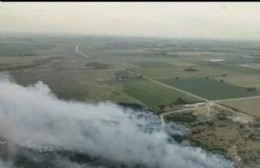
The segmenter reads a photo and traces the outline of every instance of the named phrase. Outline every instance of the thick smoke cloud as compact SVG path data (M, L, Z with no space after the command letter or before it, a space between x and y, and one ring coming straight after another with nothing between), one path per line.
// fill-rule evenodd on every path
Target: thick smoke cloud
M217 155L209 154L199 148L181 145L176 142L169 142L169 136L165 127L161 126L158 117L146 112L138 112L128 109L124 109L115 104L109 102L105 102L96 104L91 104L80 102L59 100L51 91L48 86L40 82L30 86L24 87L15 83L7 75L0 75L0 137L13 144L35 150L44 151L65 150L82 152L94 156L98 156L114 162L120 162L130 166L134 163L151 167L156 167L167 168L171 167L180 168L228 168L233 167L232 163ZM186 130L182 127L177 125L172 125L174 128L171 133L176 134L181 134ZM71 165L69 167L84 167L84 165L74 164L67 160L62 160L59 164ZM6 167L5 163L0 162L0 167ZM85 167L93 167L86 164Z

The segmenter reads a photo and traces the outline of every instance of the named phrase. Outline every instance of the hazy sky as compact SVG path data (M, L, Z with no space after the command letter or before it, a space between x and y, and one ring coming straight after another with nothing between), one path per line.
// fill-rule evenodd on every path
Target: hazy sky
M216 2L199 2L195 3L189 2L130 2L126 3L114 2L81 2L69 3L62 2L58 3L44 2L40 2L6 3L0 2L0 31L39 32L52 32L86 34L102 34L111 35L142 36L171 37L222 38L232 38L255 39L260 39L260 3L256 2L247 3L243 2L224 3Z

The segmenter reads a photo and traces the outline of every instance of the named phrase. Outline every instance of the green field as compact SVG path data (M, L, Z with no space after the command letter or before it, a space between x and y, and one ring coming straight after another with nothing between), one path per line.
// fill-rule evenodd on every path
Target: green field
M212 100L221 99L237 98L242 97L260 95L260 93L256 91L257 92L250 92L246 91L246 88L226 83L218 80L203 78L197 77L193 77L195 78L179 79L170 79L162 80L160 81L164 83L178 88L189 92L204 98Z
M153 109L153 110L158 111L160 105L166 105L170 104L174 102L179 98L181 98L186 101L191 102L197 102L198 100L185 94L175 90L162 86L158 84L145 79L138 79L140 80L135 80L127 81L123 83L123 91L132 97L142 102Z

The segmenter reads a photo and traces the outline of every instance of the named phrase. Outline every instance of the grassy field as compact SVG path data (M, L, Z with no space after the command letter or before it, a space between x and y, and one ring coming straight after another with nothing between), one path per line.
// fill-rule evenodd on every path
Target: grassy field
M195 78L179 79L173 79L161 80L161 82L165 83L172 86L179 88L192 93L201 97L212 100L221 99L225 99L242 97L249 96L260 95L260 93L258 92L250 92L246 91L246 88L234 85L212 79L193 77Z
M259 75L260 73L260 69L259 69L248 67L239 66L235 64L222 64L217 67L221 68L234 71L239 72L241 74L257 74Z
M241 74L237 75L228 75L224 77L215 77L215 79L219 80L223 79L226 83L228 83L244 87L256 87L259 91L260 89L260 81L259 74L249 74L247 75Z
M250 115L251 115L255 116L260 117L260 105L259 101L260 103L260 98L251 98L253 99L239 100L235 100L225 101L221 102L220 100L220 103L239 110L247 113Z
M123 83L123 92L127 93L129 95L142 102L153 109L154 110L158 111L160 105L167 105L172 103L178 99L179 98L181 98L189 102L195 102L199 100L184 94L178 91L172 90L174 89L167 88L156 83L150 81L148 80L142 79L140 80L135 80L127 81Z
M237 76L242 75L239 73L231 70L223 69L217 67L211 66L213 67L203 66L197 66L196 64L192 64L188 62L185 65L185 61L176 61L175 63L173 62L174 65L167 67L162 67L144 68L140 68L136 70L139 73L148 77L156 79L167 79L179 77L180 78L202 77L212 77L210 78L220 77L224 74L226 74L226 76ZM188 72L184 70L190 67L194 67L197 71Z
M0 56L10 56L8 57L17 56L35 56L39 55L37 53L38 50L49 51L53 49L55 47L56 43L54 40L44 37L44 36L40 38L36 38L32 36L30 37L27 36L23 37L18 37L20 38L12 37L7 38L1 37L0 40L1 40L0 45L0 52L1 50Z
M260 64L240 64L237 66L248 67L246 68L260 69Z
M160 67L165 67L170 66L170 65L164 62L160 61L134 61L130 62L141 67L145 68Z
M17 67L22 66L29 66L34 64L34 63L38 61L44 60L48 57L42 56L14 56L10 57L6 56L0 56L0 69L5 69Z

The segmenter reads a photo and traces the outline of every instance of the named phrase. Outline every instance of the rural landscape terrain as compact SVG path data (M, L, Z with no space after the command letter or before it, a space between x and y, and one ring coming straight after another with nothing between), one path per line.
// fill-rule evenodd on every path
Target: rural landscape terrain
M25 87L40 81L47 85L58 98L68 101L77 101L97 104L101 102L111 102L131 108L141 108L151 111L160 118L162 126L173 122L184 126L190 130L186 137L174 137L178 143L188 143L193 146L200 147L209 152L219 154L234 162L236 167L245 168L260 168L260 41L246 41L187 39L152 38L110 36L85 36L69 35L2 33L0 37L0 71L9 75L19 84Z

